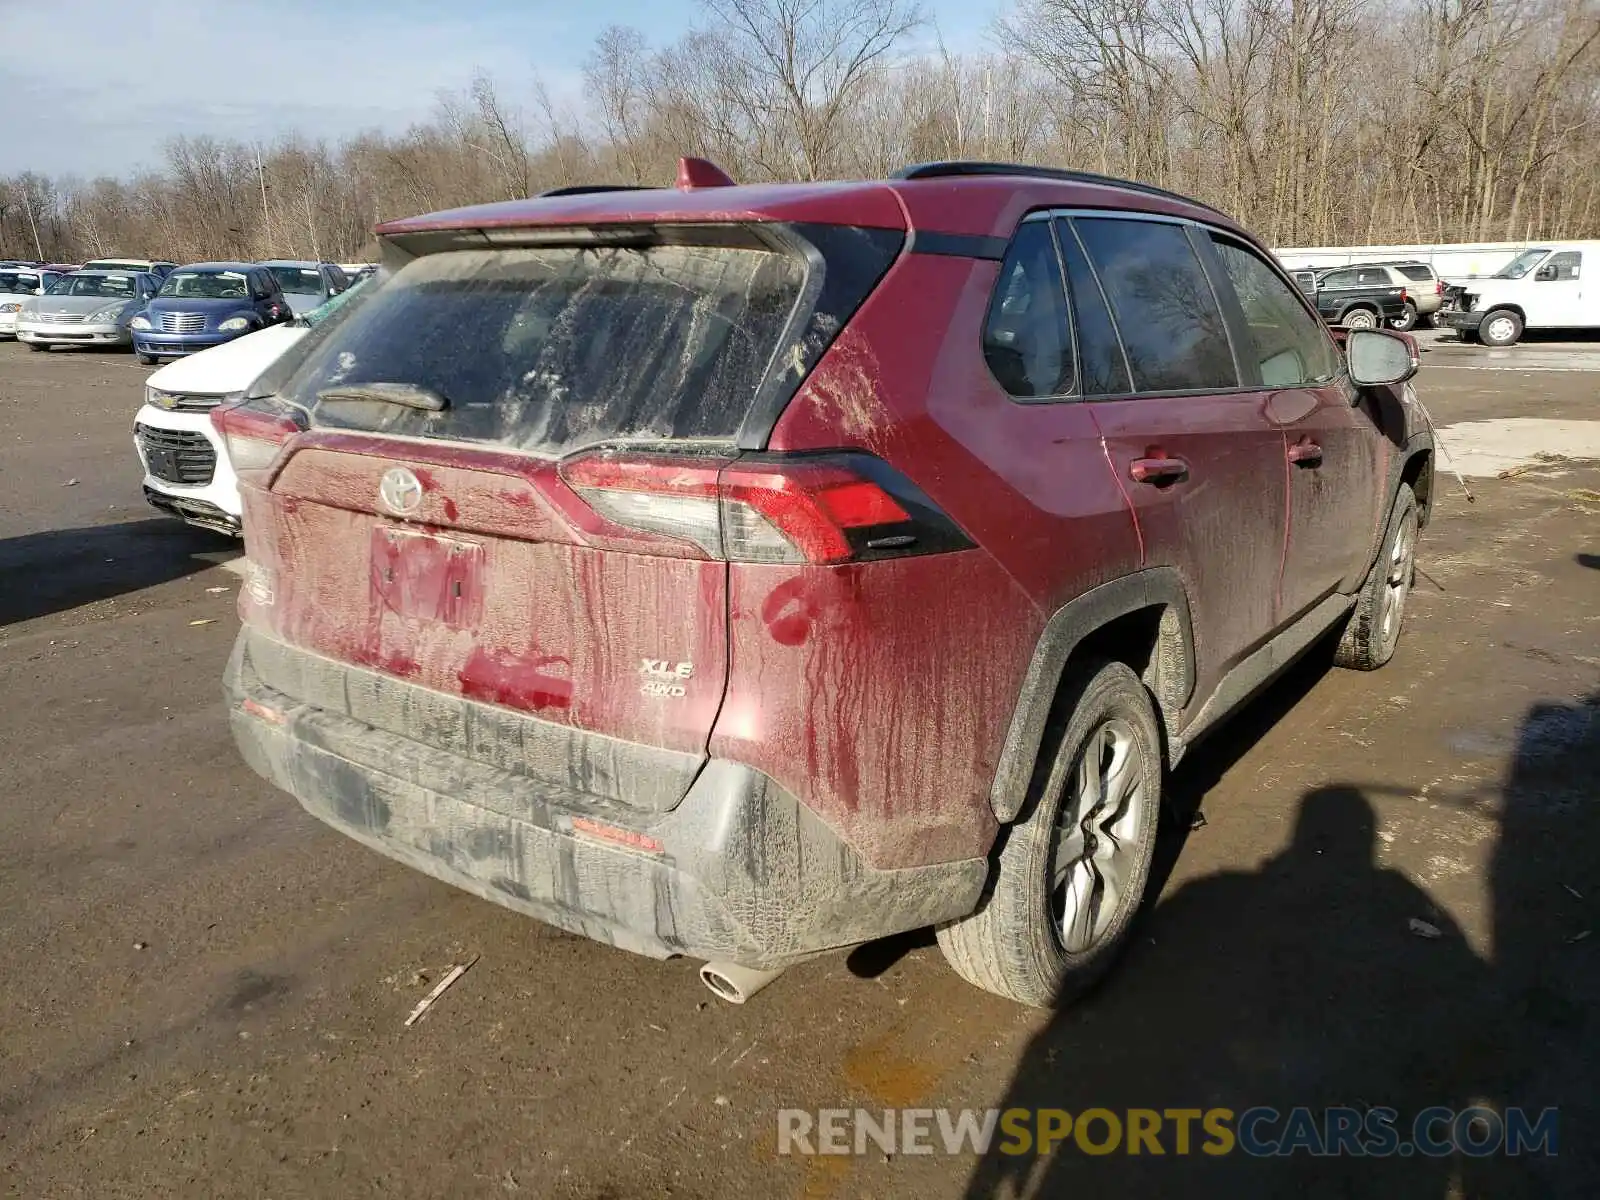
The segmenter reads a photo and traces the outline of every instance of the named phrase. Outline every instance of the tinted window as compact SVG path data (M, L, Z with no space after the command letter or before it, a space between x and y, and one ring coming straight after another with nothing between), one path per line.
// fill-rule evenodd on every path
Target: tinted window
M1365 268L1357 271L1356 276L1357 286L1368 287L1377 287L1394 286L1394 282L1386 268Z
M1235 387L1238 380L1223 319L1208 280L1182 225L1136 220L1078 218L1073 221L1107 295L1125 350L1136 391L1183 391Z
M268 269L278 282L284 292L299 295L321 295L324 289L323 279L319 270L315 268L303 268L284 266L273 266Z
M1060 222L1058 226L1058 234L1067 271L1068 287L1077 336L1077 350L1083 395L1120 395L1131 391L1123 352L1101 288L1068 222Z
M1321 322L1311 316L1289 286L1255 253L1238 244L1214 237L1214 244L1243 309L1252 344L1245 353L1257 364L1264 387L1288 387L1329 382L1339 370L1337 354Z
M1021 397L1045 397L1062 395L1073 391L1073 370L1064 292L1054 242L1048 221L1031 221L1020 227L1002 263L984 330L984 353L992 374L1011 395Z
M1418 282L1431 282L1434 278L1433 270L1429 267L1420 265L1408 265L1397 268L1408 279Z
M1551 256L1541 269L1548 268L1554 268L1554 277L1559 280L1574 280L1580 278L1581 256L1580 252L1567 251L1557 253Z
M1342 270L1330 272L1323 276L1320 285L1322 289L1329 289L1348 288L1357 286L1357 272L1353 270Z
M799 257L754 247L665 245L643 249L566 247L460 251L423 256L347 308L295 369L283 395L313 411L317 425L380 430L418 436L487 442L557 453L613 438L732 438L739 430L802 290L806 270ZM319 400L319 392L374 383L410 385L436 392L448 405L441 413L356 399Z

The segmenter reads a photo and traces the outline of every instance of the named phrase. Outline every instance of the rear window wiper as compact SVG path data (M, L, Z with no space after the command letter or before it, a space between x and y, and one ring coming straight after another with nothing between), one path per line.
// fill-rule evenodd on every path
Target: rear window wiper
M324 402L372 402L388 404L433 412L441 412L449 407L448 398L435 390L419 385L385 382L331 387L317 392L318 400Z

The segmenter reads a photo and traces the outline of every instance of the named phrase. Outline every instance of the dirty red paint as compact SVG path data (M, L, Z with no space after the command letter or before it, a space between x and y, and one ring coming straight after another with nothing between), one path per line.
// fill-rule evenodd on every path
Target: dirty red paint
M247 552L277 581L273 604L240 601L243 619L301 648L396 675L439 691L536 714L541 718L669 749L703 753L722 697L726 666L726 565L692 557L693 549L663 538L659 554L648 536L608 526L562 482L551 460L462 446L420 444L375 436L317 431L300 436L269 490L245 488ZM404 464L424 482L424 500L409 522L382 512L377 488L385 470ZM642 664L662 660L693 665L679 695L648 692Z
M462 696L518 709L531 710L570 706L574 684L568 674L571 665L569 659L558 656L547 656L524 660L500 656L475 647L458 675Z
M797 646L809 637L817 610L806 596L807 582L802 578L796 578L774 588L762 605L761 616L774 640L785 646Z

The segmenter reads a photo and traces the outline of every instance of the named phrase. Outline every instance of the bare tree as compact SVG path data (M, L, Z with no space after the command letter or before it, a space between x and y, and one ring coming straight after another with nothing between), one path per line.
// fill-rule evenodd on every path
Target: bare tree
M702 0L706 11L719 25L729 82L736 85L723 98L739 107L751 128L779 133L793 160L790 173L806 180L827 177L840 145L844 115L875 73L887 65L894 51L924 19L914 0Z

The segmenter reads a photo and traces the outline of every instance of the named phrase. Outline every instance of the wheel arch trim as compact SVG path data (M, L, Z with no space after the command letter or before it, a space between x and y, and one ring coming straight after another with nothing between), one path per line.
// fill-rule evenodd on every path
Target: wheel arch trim
M991 807L1001 824L1014 820L1026 802L1050 716L1067 663L1084 640L1116 619L1145 610L1161 611L1151 671L1156 679L1145 678L1156 694L1157 714L1170 741L1176 731L1175 718L1188 702L1195 686L1195 657L1190 610L1182 580L1175 567L1148 568L1094 587L1057 609L1045 624L1030 660L1007 732L991 791Z

